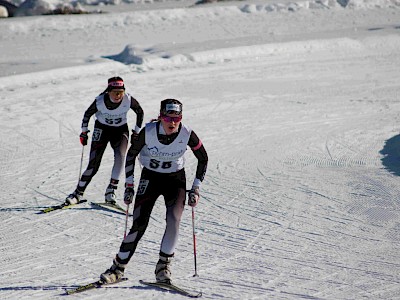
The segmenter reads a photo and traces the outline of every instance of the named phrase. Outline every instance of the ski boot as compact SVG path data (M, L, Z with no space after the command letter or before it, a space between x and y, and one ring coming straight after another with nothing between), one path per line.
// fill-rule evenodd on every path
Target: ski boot
M169 255L162 253L160 253L159 261L158 262L156 266L155 273L157 282L170 283L171 283L171 263L173 255Z
M77 190L76 189L73 193L68 196L65 200L65 204L67 205L71 205L76 204L80 202L82 197L83 197L83 192L81 192Z
M100 280L108 284L113 283L114 283L120 279L124 276L124 272L126 265L127 264L122 264L117 261L117 258L114 258L112 266L103 273L100 276Z
M116 204L116 198L115 191L117 188L118 183L119 181L111 178L110 183L106 190L105 195L105 202L109 204Z

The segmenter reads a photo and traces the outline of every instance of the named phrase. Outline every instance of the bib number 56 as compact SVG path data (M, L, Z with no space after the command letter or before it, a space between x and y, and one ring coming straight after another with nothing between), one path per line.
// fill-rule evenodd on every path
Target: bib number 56
M150 162L150 168L155 169L157 169L161 167L163 169L167 169L171 168L172 164L172 162L170 161L164 161L162 162L155 159L151 159Z

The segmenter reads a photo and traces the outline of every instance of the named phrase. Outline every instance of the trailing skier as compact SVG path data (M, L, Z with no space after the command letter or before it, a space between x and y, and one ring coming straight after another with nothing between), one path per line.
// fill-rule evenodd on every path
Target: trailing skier
M127 113L131 108L136 114L136 124L135 128L132 132L131 143L137 138L142 125L144 112L137 100L125 91L124 80L120 77L113 77L108 79L108 85L105 91L95 98L93 102L85 112L82 122L82 132L80 135L80 141L83 147L87 145L89 132L88 127L90 118L94 115L96 116L92 138L88 166L82 175L74 192L69 195L65 200L68 205L77 203L81 200L85 190L96 173L99 169L103 155L108 144L110 144L114 152L114 162L111 174L110 182L105 192L105 201L112 204L116 203L115 191L118 185L120 175L123 169L126 153L128 147L129 131L127 121Z

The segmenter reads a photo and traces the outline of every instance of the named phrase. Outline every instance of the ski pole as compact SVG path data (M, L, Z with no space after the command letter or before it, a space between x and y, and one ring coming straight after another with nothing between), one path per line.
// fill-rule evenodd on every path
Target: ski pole
M82 146L81 158L80 163L79 175L78 180L78 184L81 178L82 168L83 162L84 150L84 146Z
M196 247L196 243L195 226L195 218L194 207L192 207L192 219L193 237L193 241L194 259L194 263L195 275L194 273L193 277L197 277L198 276L197 271L197 262Z
M129 203L127 206L126 212L125 227L124 236L124 240L126 237L128 224L129 210Z

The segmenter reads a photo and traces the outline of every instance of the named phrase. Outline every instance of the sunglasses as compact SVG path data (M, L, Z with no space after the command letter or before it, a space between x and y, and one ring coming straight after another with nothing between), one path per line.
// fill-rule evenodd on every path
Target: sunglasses
M125 91L123 90L112 90L108 93L111 93L115 95L121 95L125 93Z
M160 117L166 122L174 122L176 123L182 120L182 116L173 117L161 115Z

